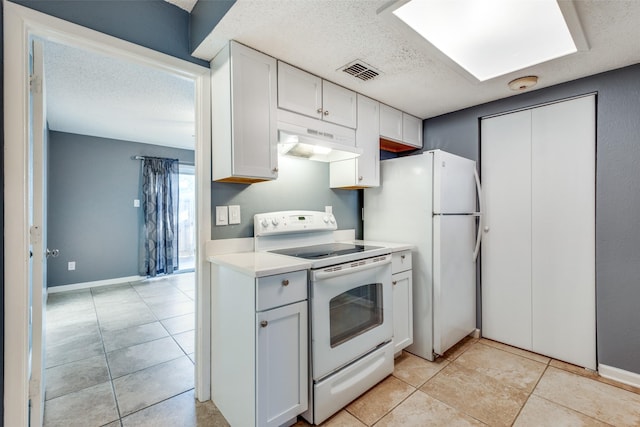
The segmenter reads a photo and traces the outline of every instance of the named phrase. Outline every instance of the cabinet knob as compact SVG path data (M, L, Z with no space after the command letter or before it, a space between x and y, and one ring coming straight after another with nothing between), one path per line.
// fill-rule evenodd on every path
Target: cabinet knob
M268 325L268 321L264 320L260 322L261 327L263 327L263 328L267 326Z
M326 116L330 115L329 114L329 111L327 110L325 110L323 114Z
M273 174L274 173L277 173L278 171L278 167L276 167L272 169Z
M489 226L485 226L484 229L485 234L487 231L488 233L490 229Z
M395 285L393 286L397 285L397 281L393 280L395 281L392 281L392 285Z
M322 108L318 108L317 111L317 113L321 113L319 114L323 113L323 112Z
M359 176L358 179L360 181L364 180L363 179L363 176Z
M401 254L401 259L403 259L403 261L406 257L407 256L403 254L402 256Z
M282 285L284 286L288 286L289 285L289 281L290 280L286 279L282 281Z

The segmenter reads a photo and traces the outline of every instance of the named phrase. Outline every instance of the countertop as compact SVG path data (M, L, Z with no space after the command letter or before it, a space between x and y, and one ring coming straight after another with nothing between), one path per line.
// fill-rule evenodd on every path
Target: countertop
M207 260L212 263L230 268L251 277L261 277L285 273L293 271L310 269L311 265L310 262L297 258L265 252L245 252L241 253L236 253L224 254L208 257Z
M261 277L308 269L311 267L311 262L298 258L266 252L241 252L237 253L221 254L208 257L207 260L212 263L229 268L251 277ZM348 240L340 243L352 243L389 248L392 253L407 250L411 250L414 246L410 244L370 241L364 240Z

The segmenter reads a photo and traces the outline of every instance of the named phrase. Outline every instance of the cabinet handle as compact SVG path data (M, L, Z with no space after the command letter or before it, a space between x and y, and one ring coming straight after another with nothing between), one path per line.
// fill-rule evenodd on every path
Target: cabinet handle
M358 179L360 181L364 180L363 179L363 176L359 176Z
M392 285L395 285L393 286L397 285L397 281L393 280L395 281L392 281Z
M261 327L263 327L263 328L267 326L268 325L268 321L264 320L260 322Z
M278 172L278 168L276 167L272 169L273 174L274 173L277 173Z
M323 114L326 116L330 115L329 114L329 111L327 110L325 110Z
M319 114L323 113L323 112L322 108L318 108L317 111L317 113L321 113Z
M289 285L289 281L290 280L286 279L282 281L282 285L284 286L288 286Z

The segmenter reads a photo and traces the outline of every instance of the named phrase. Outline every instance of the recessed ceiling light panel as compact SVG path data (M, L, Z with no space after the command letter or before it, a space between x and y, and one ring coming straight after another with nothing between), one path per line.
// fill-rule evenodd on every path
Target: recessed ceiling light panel
M479 80L483 81L576 52L576 46L556 0L411 0L393 11L395 15L442 52Z

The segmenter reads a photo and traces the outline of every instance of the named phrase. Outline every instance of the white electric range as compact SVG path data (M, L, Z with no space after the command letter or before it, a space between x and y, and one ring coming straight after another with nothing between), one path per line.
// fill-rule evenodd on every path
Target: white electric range
M313 211L283 211L254 215L255 249L308 260L312 265L309 275L310 349L310 409L302 415L313 424L321 423L384 378L393 372L392 318L391 250L385 247L336 242L333 233L337 228L336 218L331 214Z

